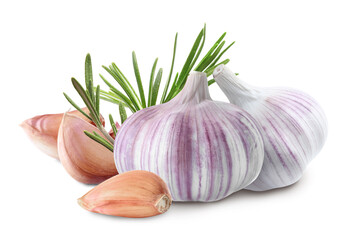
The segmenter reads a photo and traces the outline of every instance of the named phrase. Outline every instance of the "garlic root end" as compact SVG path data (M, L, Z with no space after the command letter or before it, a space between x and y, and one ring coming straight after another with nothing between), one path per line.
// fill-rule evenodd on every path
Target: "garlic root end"
M163 213L167 211L170 207L172 202L170 198L165 193L157 202L155 205L155 206L160 213Z

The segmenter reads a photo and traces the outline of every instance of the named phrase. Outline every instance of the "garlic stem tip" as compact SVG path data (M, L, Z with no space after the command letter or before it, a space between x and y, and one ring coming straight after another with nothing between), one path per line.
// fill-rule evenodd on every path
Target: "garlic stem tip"
M193 75L203 77L207 77L206 73L197 71L192 71L191 70L190 75Z
M226 65L222 64L217 67L215 69L213 73L214 78L218 76L223 70L225 66Z

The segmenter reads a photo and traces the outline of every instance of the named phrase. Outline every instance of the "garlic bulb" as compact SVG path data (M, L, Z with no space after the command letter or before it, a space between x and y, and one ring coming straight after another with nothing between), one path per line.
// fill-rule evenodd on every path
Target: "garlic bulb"
M326 139L327 133L327 123L326 118L321 108L316 101L306 94L296 90L284 88L271 88L263 89L250 86L241 80L224 65L221 65L214 70L214 79L225 94L231 103L236 105L247 111L259 123L264 143L265 156L262 170L258 178L250 185L246 189L257 191L263 191L287 186L292 184L300 179L307 165L322 148Z
M133 170L146 170L157 174L167 183L174 201L215 201L223 198L249 185L259 174L263 159L263 142L260 134L250 115L232 104L212 101L209 94L206 75L199 72L192 72L183 89L176 97L167 103L143 109L130 116L121 127L115 139L114 155L117 168L120 173Z

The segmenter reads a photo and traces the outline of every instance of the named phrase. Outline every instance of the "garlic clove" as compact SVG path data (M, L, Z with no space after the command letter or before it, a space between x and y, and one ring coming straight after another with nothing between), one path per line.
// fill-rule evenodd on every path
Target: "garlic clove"
M80 206L89 211L109 215L125 217L140 218L153 216L161 214L167 211L172 203L172 199L167 186L163 180L157 175L148 171L136 170L123 173L113 177L103 182L91 190L78 200Z
M112 152L107 149L103 146L86 136L84 132L85 130L92 133L94 131L100 135L103 135L96 127L84 120L76 116L66 113L63 117L59 130L58 139L58 152L61 163L70 175L75 179L80 182L88 184L97 184L117 174L117 170L115 166Z
M63 117L63 113L58 114L48 114L36 116L32 118L26 120L20 124L20 125L26 133L32 142L42 151L46 154L54 158L59 159L57 148L57 141L58 133L61 121ZM77 116L86 120L90 122L86 117L77 110L69 112L69 114ZM87 108L83 108L83 111L88 112ZM101 121L104 125L104 120L102 116Z

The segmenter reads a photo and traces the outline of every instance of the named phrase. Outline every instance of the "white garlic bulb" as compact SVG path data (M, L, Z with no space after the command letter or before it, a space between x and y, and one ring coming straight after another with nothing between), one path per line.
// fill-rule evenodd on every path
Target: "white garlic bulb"
M327 133L327 123L325 115L323 111L316 101L306 94L296 90L284 88L261 88L253 87L240 80L236 75L223 65L221 65L214 70L214 79L225 94L231 103L236 105L245 110L259 123L264 143L265 156L262 171L256 180L245 189L256 191L263 191L287 186L292 184L300 179L307 165L322 148L326 139Z
M119 172L121 173L133 170L146 170L157 174L166 182L175 201L215 201L223 198L249 185L258 175L261 169L263 161L263 141L255 123L250 115L232 104L213 101L210 97L208 89L206 74L198 72L192 72L183 89L174 99L167 103L143 109L130 116L123 124L116 136L114 150L115 163Z

